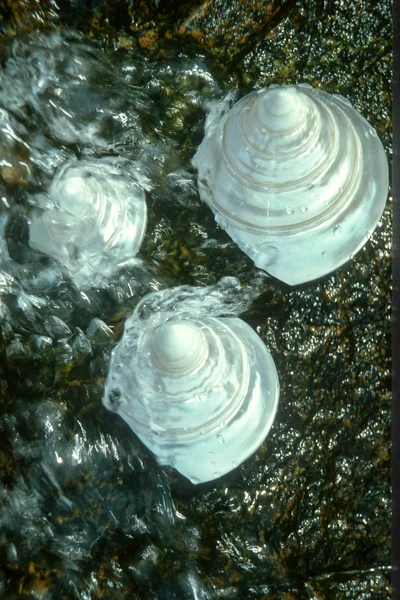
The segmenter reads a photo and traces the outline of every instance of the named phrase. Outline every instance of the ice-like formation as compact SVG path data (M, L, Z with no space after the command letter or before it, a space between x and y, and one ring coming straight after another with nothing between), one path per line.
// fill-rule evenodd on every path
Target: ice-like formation
M274 420L279 398L279 382L274 362L267 348L250 326L238 318L210 316L206 308L211 302L201 303L208 291L215 301L213 315L224 313L226 291L234 291L238 281L230 278L219 286L202 289L197 297L195 288L190 292L187 286L149 295L143 299L126 323L123 337L113 352L103 402L107 408L118 413L153 452L161 465L171 465L194 483L201 483L215 479L231 471L256 451L267 435ZM148 302L153 305L158 301L158 309L149 313ZM148 315L141 319L144 310ZM232 307L227 311L232 315Z
M319 278L347 262L366 242L374 230L383 212L388 192L388 166L385 152L376 132L345 98L315 89L305 83L295 86L274 86L247 94L227 112L225 102L211 111L206 127L205 137L192 162L198 170L198 184L200 196L214 211L217 221L259 268L292 285Z
M129 164L119 159L104 158L99 160L71 162L65 164L56 176L50 187L48 197L38 196L35 201L42 207L33 210L30 216L29 243L32 248L49 256L63 264L74 278L82 280L108 276L119 266L128 262L135 256L139 249L145 233L147 218L145 194Z
M79 33L70 30L45 33L34 32L25 39L16 38L12 46L12 51L5 61L5 67L0 73L0 104L24 120L28 114L31 125L46 129L50 137L65 144L74 144L102 149L117 146L128 133L132 138L142 133L136 109L150 101L142 90L131 88L129 97L120 75L104 52L92 45Z

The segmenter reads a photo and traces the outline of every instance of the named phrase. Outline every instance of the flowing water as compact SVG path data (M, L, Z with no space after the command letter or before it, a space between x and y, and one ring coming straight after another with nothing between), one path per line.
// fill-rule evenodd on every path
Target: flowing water
M384 598L388 588L388 521L390 513L387 467L390 419L388 324L390 320L387 282L390 252L390 213L388 208L369 245L342 272L298 289L285 286L258 270L217 225L211 213L199 200L191 159L202 138L208 105L232 92L232 81L204 57L181 54L170 61L152 61L137 52L120 50L107 53L76 32L53 31L16 38L7 50L0 76L0 348L1 352L0 429L0 598L13 599L128 599L367 598ZM208 295L193 293L193 302L209 314L240 315L257 331L273 355L283 385L276 425L259 451L225 478L195 487L171 468L161 468L125 423L101 405L111 352L122 335L125 320L145 294L178 285L213 286L225 275L240 282ZM147 232L136 260L113 270L108 279L77 281L60 262L33 249L28 242L31 212L46 195L57 172L68 161L104 159L123 156L146 193L148 215ZM141 310L152 311L155 306L144 303Z

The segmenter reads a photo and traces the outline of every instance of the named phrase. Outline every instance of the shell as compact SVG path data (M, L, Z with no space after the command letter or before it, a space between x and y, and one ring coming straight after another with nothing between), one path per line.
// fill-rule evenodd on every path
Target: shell
M187 313L155 312L139 326L133 326L134 315L127 320L122 340L113 351L109 374L105 385L104 406L120 415L149 449L153 451L160 465L171 465L195 484L212 480L229 472L251 455L263 442L273 423L279 399L279 385L277 372L271 355L257 334L239 318L191 317Z
M375 131L345 98L314 89L306 83L294 86L273 86L249 94L236 103L228 113L211 114L206 125L206 134L192 162L198 170L198 186L201 199L210 205L219 224L254 261L256 265L284 282L293 285L316 279L333 271L348 261L367 241L382 215L388 192L388 167L386 155Z
M128 165L109 158L90 161L82 161L65 164L52 182L49 191L49 200L44 210L34 210L30 216L29 243L32 248L50 256L59 261L68 268L72 276L81 275L91 277L98 275L104 276L109 274L120 265L136 255L141 245L145 232L147 221L147 211L144 191L135 180L135 174L130 174Z

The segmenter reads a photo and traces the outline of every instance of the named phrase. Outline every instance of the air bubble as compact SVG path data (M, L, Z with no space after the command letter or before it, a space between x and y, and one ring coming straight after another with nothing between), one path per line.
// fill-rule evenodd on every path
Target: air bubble
M227 222L224 218L220 217L216 218L216 220L219 225L222 229L226 229L227 227Z
M259 248L259 252L256 263L260 268L265 268L274 264L278 258L280 253L277 247L267 244L262 244Z
M326 258L327 254L326 251L323 251L322 254L322 258Z
M335 225L333 229L333 234L336 236L340 234L341 230L341 226L339 225Z
M235 277L231 276L225 276L220 279L220 280L217 285L224 290L236 290L240 289L241 285L239 280Z
M302 206L301 208L301 212L306 213L308 211L308 207L306 206Z
M220 434L218 434L217 437L217 439L220 444L224 444L225 442L225 441L224 437Z

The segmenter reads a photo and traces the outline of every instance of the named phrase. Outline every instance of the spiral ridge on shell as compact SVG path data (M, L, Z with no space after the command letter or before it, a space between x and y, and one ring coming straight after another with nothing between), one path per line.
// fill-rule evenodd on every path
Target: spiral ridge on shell
M246 323L235 317L222 318L192 314L188 311L166 311L155 312L142 321L139 317L140 306L127 321L122 339L113 351L109 374L106 382L103 402L106 407L120 415L148 448L152 450L160 464L172 466L196 484L217 478L233 469L251 455L264 440L272 425L276 412L279 395L279 381L272 357L259 337Z
M147 221L147 211L144 192L126 162L108 158L99 160L70 162L65 164L57 174L50 186L48 196L42 209L35 209L30 216L30 246L34 249L48 255L68 268L72 276L81 275L90 277L96 275L108 276L118 267L133 258L140 248L145 232Z

